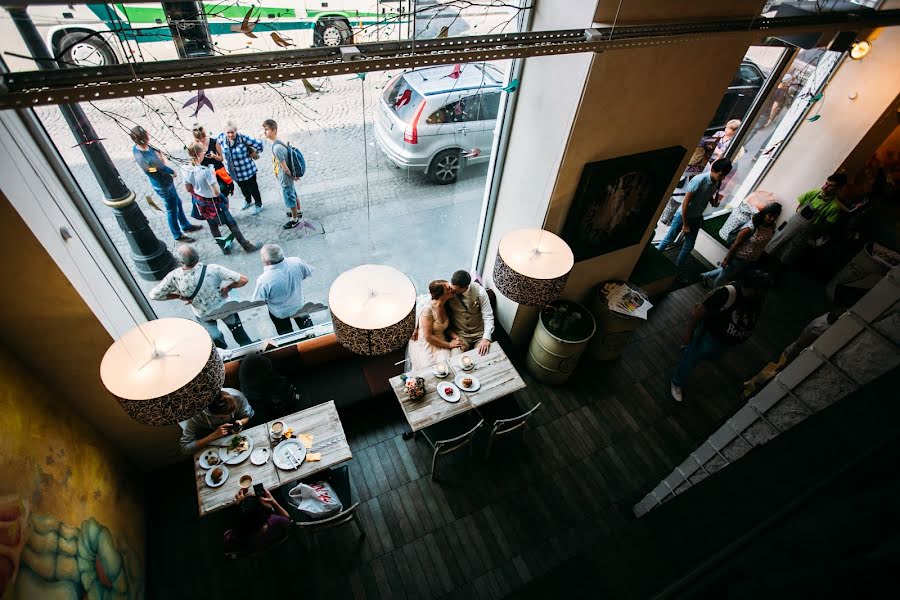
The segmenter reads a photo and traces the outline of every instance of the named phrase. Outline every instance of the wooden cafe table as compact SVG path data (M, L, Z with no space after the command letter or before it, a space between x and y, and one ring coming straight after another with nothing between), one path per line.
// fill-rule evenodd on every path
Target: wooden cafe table
M526 385L497 341L493 342L487 355L480 356L476 348L454 356L448 360L449 374L443 378L438 378L434 373L433 365L415 372L407 373L409 377L424 377L426 393L423 398L412 400L405 394L405 383L400 376L393 377L389 381L413 433L434 424L479 407L526 387ZM452 382L459 373L473 374L480 382L479 390L467 392L461 390L461 400L455 404L444 400L437 394L437 386L442 383ZM462 371L462 359L465 356L471 357L475 368L469 371Z
M263 465L253 465L248 458L239 464L226 466L230 472L228 478L222 486L211 488L205 484L206 470L199 466L199 456L210 447L199 450L194 456L199 512L202 516L234 504L234 497L240 488L239 479L247 473L253 478L253 484L262 483L268 490L273 490L287 483L308 477L353 458L333 401L329 401L275 420L284 423L286 429L293 428L294 437L298 439L301 434L313 435L312 447L306 451L321 454L321 460L316 462L304 461L299 469L283 470L275 467L271 452L277 444L270 439L269 433L272 422L243 430L241 434L252 440L254 449L258 447L270 448L269 460Z

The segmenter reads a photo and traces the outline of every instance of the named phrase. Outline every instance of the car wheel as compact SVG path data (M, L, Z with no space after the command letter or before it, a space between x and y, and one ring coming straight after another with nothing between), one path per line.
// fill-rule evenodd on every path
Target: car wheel
M433 182L441 185L454 183L457 179L461 166L460 150L456 149L449 149L438 153L431 162L428 171L428 177Z
M346 20L333 18L328 18L317 21L314 30L314 45L320 47L335 47L347 44L353 43L352 29Z
M60 39L57 46L61 54L60 60L65 67L100 67L117 63L114 53L107 43L99 36L84 32L73 32L65 35Z

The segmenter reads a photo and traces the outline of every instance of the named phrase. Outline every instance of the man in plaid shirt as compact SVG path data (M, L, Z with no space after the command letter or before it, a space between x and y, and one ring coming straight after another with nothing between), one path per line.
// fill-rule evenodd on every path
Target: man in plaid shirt
M257 168L253 160L263 151L263 142L237 132L237 128L231 121L227 121L224 128L224 132L219 135L217 140L223 149L225 164L229 173L240 189L245 199L245 204L240 210L245 210L252 207L251 214L258 215L262 208L261 194L256 180Z

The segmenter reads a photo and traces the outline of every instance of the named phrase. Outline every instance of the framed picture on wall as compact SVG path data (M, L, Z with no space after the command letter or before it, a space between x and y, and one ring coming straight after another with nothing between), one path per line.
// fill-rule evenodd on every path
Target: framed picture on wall
M660 203L686 152L684 147L674 146L666 148L586 164L584 168L562 236L571 246L577 262L639 243Z

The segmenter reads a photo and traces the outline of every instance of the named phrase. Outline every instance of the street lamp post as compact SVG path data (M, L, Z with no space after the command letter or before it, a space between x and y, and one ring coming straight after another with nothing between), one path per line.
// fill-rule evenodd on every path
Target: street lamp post
M175 259L164 243L158 239L150 227L147 219L135 201L135 194L125 185L90 122L79 104L59 104L60 109L104 195L104 203L113 210L120 228L125 234L138 275L144 280L160 280L176 266ZM8 11L29 51L40 69L50 70L59 68L25 9L20 7L9 7Z

